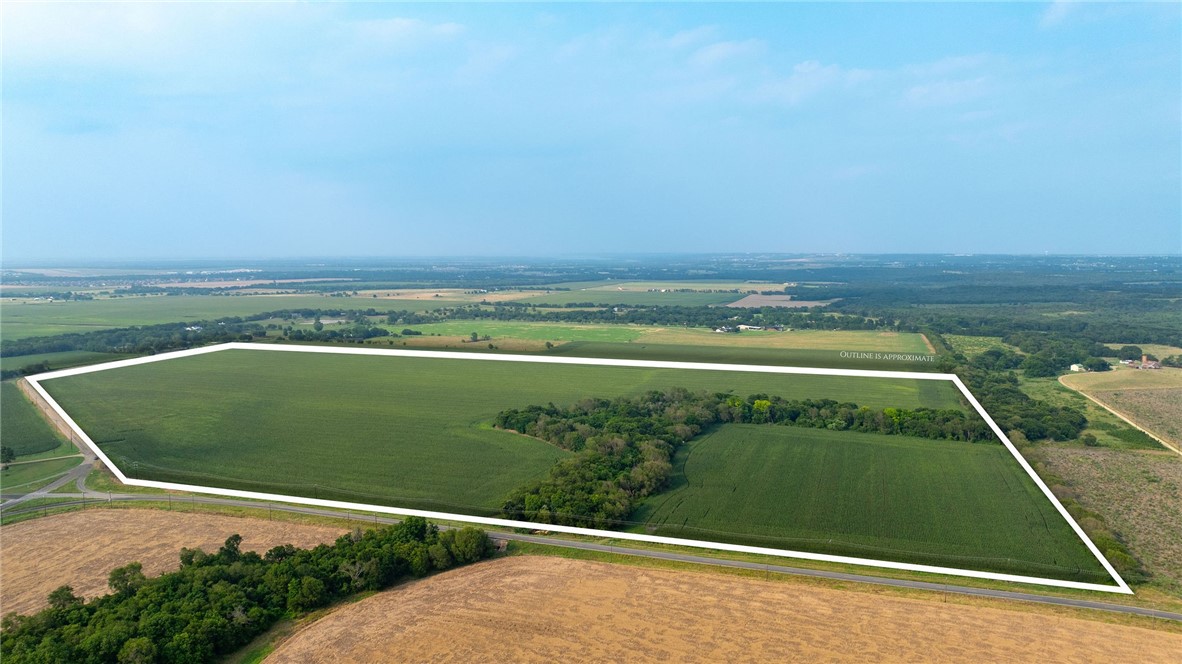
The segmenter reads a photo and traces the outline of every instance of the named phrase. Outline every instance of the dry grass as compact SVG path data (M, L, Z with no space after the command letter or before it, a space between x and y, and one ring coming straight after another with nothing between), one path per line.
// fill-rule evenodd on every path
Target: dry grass
M1172 389L1148 389L1090 392L1092 396L1132 420L1158 437L1182 447L1182 387Z
M266 662L504 661L523 662L578 661L932 661L1169 661L1182 651L1182 634L1014 610L969 606L703 573L647 569L547 557L517 557L478 564L388 591L336 610L283 642Z
M1066 480L1073 495L1085 508L1103 516L1109 526L1124 537L1132 551L1158 580L1176 588L1182 586L1182 458L1171 452L1113 450L1097 448L1086 449L1047 445L1040 449L1050 471Z
M107 576L112 569L132 562L142 562L146 575L153 576L179 567L178 552L185 547L215 551L231 534L243 535L242 549L262 552L286 543L307 547L334 540L345 531L339 528L218 515L185 513L155 510L86 510L25 521L0 528L0 613L17 612L26 614L45 608L47 594L63 584L70 584L77 594L90 598L107 593Z
M1062 377L1062 382L1073 389L1088 393L1111 390L1182 388L1182 369L1168 368L1157 370L1143 370L1128 368L1123 366L1108 372L1094 372L1069 374Z
M1141 370L1123 368L1115 371L1068 375L1061 378L1062 383L1099 401L1153 434L1159 438L1182 448L1182 369Z

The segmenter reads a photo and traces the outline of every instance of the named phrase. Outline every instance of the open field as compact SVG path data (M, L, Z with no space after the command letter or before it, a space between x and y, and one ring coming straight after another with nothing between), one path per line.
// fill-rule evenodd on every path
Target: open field
M771 307L794 308L807 308L817 306L825 306L832 304L835 300L807 300L799 299L794 296L784 295L772 295L750 294L737 301L725 305L732 308L754 308Z
M81 454L67 458L52 459L27 463L10 464L6 469L0 471L0 490L7 492L15 492L22 493L34 490L67 472L81 463L83 459Z
M480 336L490 335L492 343L500 345L512 340L561 343L575 341L618 343L666 344L733 348L797 349L806 350L873 351L888 353L912 353L928 355L929 351L921 334L867 331L834 331L812 330L776 331L769 330L722 334L700 328L625 325L528 322L472 321L463 320L410 326L388 326L396 331L406 327L422 332L424 336L439 335L453 345L461 343L474 331ZM434 343L430 338L408 337L402 340L412 345Z
M684 446L677 456L672 488L649 498L633 517L647 533L846 555L1040 576L1068 578L1080 570L1082 580L1104 583L1108 575L1042 493L1002 445L964 443L792 427L726 424Z
M516 339L540 342L550 341L556 343L579 340L613 342L627 342L640 338L647 328L626 325L547 323L459 320L411 326L388 326L393 330L402 327L409 327L426 335L440 335L448 338L451 343L458 343L474 332L481 336L489 335L494 343L501 343L509 339ZM418 344L425 339L407 337L407 341Z
M1092 373L1068 375L1061 378L1062 383L1094 398L1177 448L1182 449L1182 369L1145 370L1119 369L1109 372Z
M1182 458L1171 452L1094 449L1048 445L1040 447L1040 453L1050 471L1067 481L1069 493L1084 507L1103 516L1106 522L1127 541L1130 549L1143 563L1152 575L1155 583L1161 583L1176 596L1182 593L1182 466Z
M1092 434L1103 446L1121 449L1162 449L1161 445L1151 437L1133 427L1100 405L1094 402L1078 391L1068 387L1055 377L1031 378L1019 375L1019 384L1023 392L1036 399L1048 402L1055 405L1073 407L1084 413L1089 422L1083 433Z
M303 548L331 542L345 531L341 528L215 515L149 510L113 510L94 509L40 518L5 526L0 531L4 544L0 551L0 564L5 578L0 595L0 613L29 613L45 607L47 593L64 584L70 584L77 594L90 598L108 593L107 578L111 569L133 562L142 562L145 574L150 576L173 570L179 566L178 553L183 546L213 552L232 534L243 535L242 550L263 553L275 546L290 543Z
M1003 342L1000 337L974 336L943 334L943 338L953 349L966 355L970 359L988 350L994 349L1011 351L1021 353L1019 349Z
M1168 368L1157 370L1143 370L1128 368L1123 366L1110 371L1067 374L1062 377L1062 382L1073 389L1086 392L1144 389L1175 389L1182 388L1182 369Z
M1141 348L1144 353L1152 354L1160 359L1173 355L1182 355L1182 348L1167 345L1157 344L1132 344L1108 343L1107 346L1114 349L1119 349L1126 345L1133 345Z
M589 396L631 395L675 386L750 394L761 392L792 398L838 398L873 407L960 407L960 393L948 382L595 366L579 366L398 357L378 357L230 350L214 353L51 380L42 384L118 465L132 477L364 502L443 508L447 511L494 512L512 489L544 474L565 452L540 441L490 428L489 423L501 409L541 403L570 403Z
M693 291L683 292L671 290L665 292L644 290L618 290L613 287L609 289L595 288L553 292L527 296L523 295L513 300L528 305L542 304L561 305L580 303L591 303L604 306L617 305L644 306L696 306L723 305L740 299L744 296L739 293Z
M303 308L365 309L375 307L422 311L457 302L444 300L378 300L368 297L336 297L303 294L299 295L261 295L223 296L203 295L127 297L55 302L5 299L0 302L0 314L3 318L0 338L13 339L141 325L213 319L221 317L250 315L275 310Z
M667 361L709 362L782 366L843 368L903 371L936 371L936 363L912 360L876 359L842 356L843 351L836 349L771 348L754 345L716 345L703 345L711 339L719 337L738 337L742 335L711 334L709 338L700 337L687 344L630 342L622 343L574 341L563 344L551 350L548 354L603 358L640 359ZM934 357L929 355L910 353L916 357Z
M0 441L4 446L12 448L18 457L32 455L58 448L63 440L45 421L13 381L0 382Z
M1060 662L1091 661L1169 661L1182 647L1182 634L1018 610L888 596L868 591L839 590L796 583L528 556L481 563L408 584L341 607L285 640L265 661L269 664L330 660L348 662L488 660L522 662L582 661L681 662L757 661Z
M642 343L696 345L712 345L750 348L835 350L840 351L877 351L887 353L913 353L926 355L930 353L921 334L871 331L841 331L807 330L779 331L765 330L723 334L700 328L680 328L646 327L637 341Z

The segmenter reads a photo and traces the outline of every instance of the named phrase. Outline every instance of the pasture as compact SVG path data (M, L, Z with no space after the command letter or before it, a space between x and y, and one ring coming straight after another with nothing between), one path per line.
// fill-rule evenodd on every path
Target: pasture
M1065 521L1003 446L777 426L725 424L685 445L676 458L672 489L649 498L633 516L637 529L653 534L954 567L1105 583L1108 575Z
M962 407L958 391L948 382L597 366L581 366L447 359L227 350L220 352L49 380L42 384L117 464L131 477L324 498L479 513L494 513L511 490L544 475L566 452L537 440L491 428L490 421L503 409L550 402L570 403L589 396L631 395L678 386L699 390L778 394L788 398L835 398L873 407Z
M1065 375L1059 382L1092 397L1166 441L1182 449L1182 369L1141 370L1122 368L1113 371Z

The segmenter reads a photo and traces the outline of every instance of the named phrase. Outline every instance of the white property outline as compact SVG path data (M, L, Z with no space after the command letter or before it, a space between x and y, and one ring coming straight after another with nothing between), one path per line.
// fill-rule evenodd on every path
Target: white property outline
M61 418L124 484L135 486L407 516L416 516L512 528L545 529L551 531L588 536L627 540L891 569L1125 594L1133 592L967 388L956 374L895 371L792 367L665 361L475 353L470 352L271 345L232 342L223 344L50 372L27 377L27 381ZM215 352L225 350L244 350L318 353L563 364L820 375L952 381L1115 581L1117 586L928 565L907 563L651 535L412 509L129 478L119 469L39 383L47 380Z

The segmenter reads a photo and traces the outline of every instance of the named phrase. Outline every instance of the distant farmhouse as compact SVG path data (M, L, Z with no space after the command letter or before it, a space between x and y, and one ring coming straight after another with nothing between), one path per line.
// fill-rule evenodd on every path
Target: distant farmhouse
M1141 369L1161 369L1162 367L1161 363L1156 360L1149 360L1147 355L1143 355L1139 367Z

